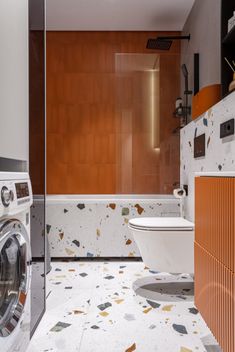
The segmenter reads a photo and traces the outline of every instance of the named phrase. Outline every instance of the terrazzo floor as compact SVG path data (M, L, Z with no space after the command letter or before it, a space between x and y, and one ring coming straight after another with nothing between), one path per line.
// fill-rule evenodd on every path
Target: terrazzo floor
M51 271L47 278L47 310L37 330L32 339L27 352L54 352L58 351L71 352L134 352L217 352L221 351L203 320L193 304L193 293L190 277L182 275L174 276L168 274L152 272L141 262L98 262L82 262L53 262ZM173 281L177 281L182 286L177 290Z

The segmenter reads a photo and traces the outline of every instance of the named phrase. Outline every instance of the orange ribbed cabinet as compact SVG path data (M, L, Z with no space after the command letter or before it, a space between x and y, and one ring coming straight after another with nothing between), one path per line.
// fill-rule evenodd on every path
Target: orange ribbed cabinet
M235 178L229 177L196 177L195 182L195 287L195 303L199 310L224 352L235 352L235 245Z

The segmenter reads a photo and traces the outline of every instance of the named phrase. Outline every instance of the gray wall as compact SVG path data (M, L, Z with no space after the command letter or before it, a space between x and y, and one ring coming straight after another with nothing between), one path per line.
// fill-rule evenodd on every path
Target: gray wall
M0 157L10 158L24 160L28 160L28 0L1 0L0 3L0 92Z
M193 79L193 72L194 70L193 65L194 53L199 53L200 61L200 89L208 85L220 83L220 24L221 0L196 0L183 29L183 34L191 34L191 41L182 41L181 52L181 62L186 64L189 72L189 88L193 89L194 80ZM182 79L182 95L183 97L184 83Z
M233 92L206 112L199 118L191 122L181 130L181 148L180 152L181 156L181 184L188 184L188 197L184 198L185 214L186 218L194 222L194 182L195 172L214 172L235 171L235 135L221 139L220 138L220 124L234 117L235 113L235 108L234 104L235 98L235 92ZM206 140L206 149L204 157L194 159L194 136L203 134L205 132Z

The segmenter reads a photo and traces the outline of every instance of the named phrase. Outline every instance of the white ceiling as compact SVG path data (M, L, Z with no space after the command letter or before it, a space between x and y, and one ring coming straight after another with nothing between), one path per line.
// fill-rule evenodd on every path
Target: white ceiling
M47 30L120 30L161 31L182 30L184 24L195 0L46 0L47 8Z

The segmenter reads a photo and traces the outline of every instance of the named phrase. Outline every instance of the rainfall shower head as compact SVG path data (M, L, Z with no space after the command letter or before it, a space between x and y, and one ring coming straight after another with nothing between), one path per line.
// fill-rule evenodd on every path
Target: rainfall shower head
M146 48L148 49L159 50L169 50L172 44L172 40L164 40L156 38L150 38L148 40Z
M190 35L186 36L176 36L162 37L152 38L148 39L146 47L147 49L160 50L169 50L172 44L173 40L190 40Z

